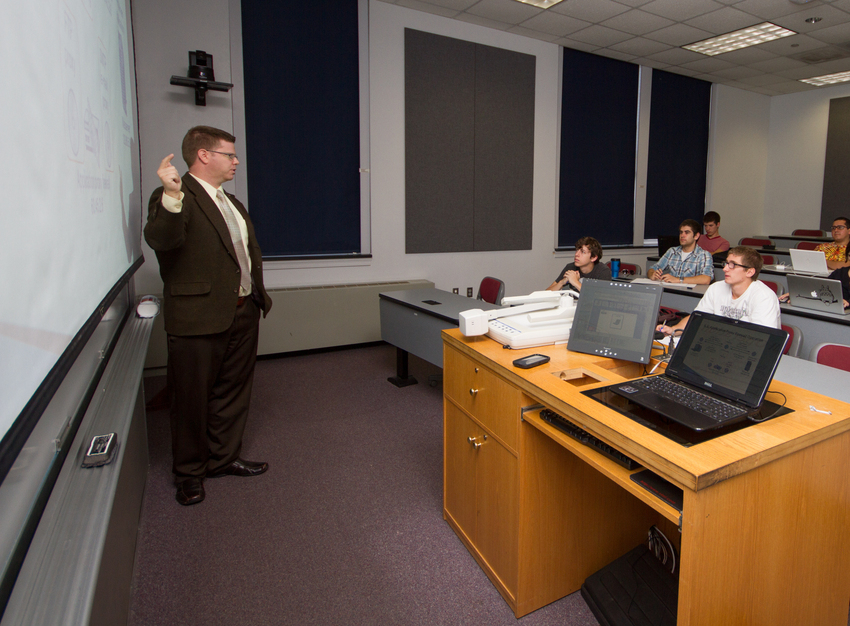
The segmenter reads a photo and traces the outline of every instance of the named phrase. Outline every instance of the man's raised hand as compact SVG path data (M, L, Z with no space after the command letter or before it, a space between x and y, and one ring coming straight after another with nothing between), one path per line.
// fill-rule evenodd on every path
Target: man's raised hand
M157 171L157 174L162 182L165 193L175 198L179 198L182 184L177 168L171 164L171 159L175 157L173 153L163 159Z

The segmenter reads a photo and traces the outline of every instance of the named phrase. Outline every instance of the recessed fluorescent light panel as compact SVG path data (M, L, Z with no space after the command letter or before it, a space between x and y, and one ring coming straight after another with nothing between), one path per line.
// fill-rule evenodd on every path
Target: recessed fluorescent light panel
M535 6L536 7L546 9L559 3L563 0L516 0L516 1Z
M705 55L712 56L756 45L781 38L797 34L798 33L768 22L729 33L684 46L682 48L701 53Z
M850 71L843 72L826 75L804 79L798 79L802 82L817 86L823 86L850 81Z

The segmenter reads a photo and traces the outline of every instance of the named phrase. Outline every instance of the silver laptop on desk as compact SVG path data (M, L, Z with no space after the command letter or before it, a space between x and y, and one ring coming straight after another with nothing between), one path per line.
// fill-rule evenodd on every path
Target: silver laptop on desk
M827 312L845 316L848 312L844 309L841 285L840 281L810 276L801 276L789 274L787 278L790 297L790 304L795 307Z
M814 275L828 275L830 272L827 265L824 251L819 251L796 249L793 248L789 250L792 260L793 272L797 274Z

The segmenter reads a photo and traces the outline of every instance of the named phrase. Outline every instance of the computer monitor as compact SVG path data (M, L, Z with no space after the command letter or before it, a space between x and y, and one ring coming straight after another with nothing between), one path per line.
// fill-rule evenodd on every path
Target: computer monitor
M584 280L582 286L568 343L568 350L648 364L663 290L661 284L639 284L614 281Z

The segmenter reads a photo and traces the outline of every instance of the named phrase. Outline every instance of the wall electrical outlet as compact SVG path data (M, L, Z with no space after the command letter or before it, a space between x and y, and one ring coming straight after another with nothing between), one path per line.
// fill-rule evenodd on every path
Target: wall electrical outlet
M457 295L458 293L459 295L459 288L456 287L452 289L452 293Z
M467 297L473 297L473 289L472 287L468 287L467 290Z

